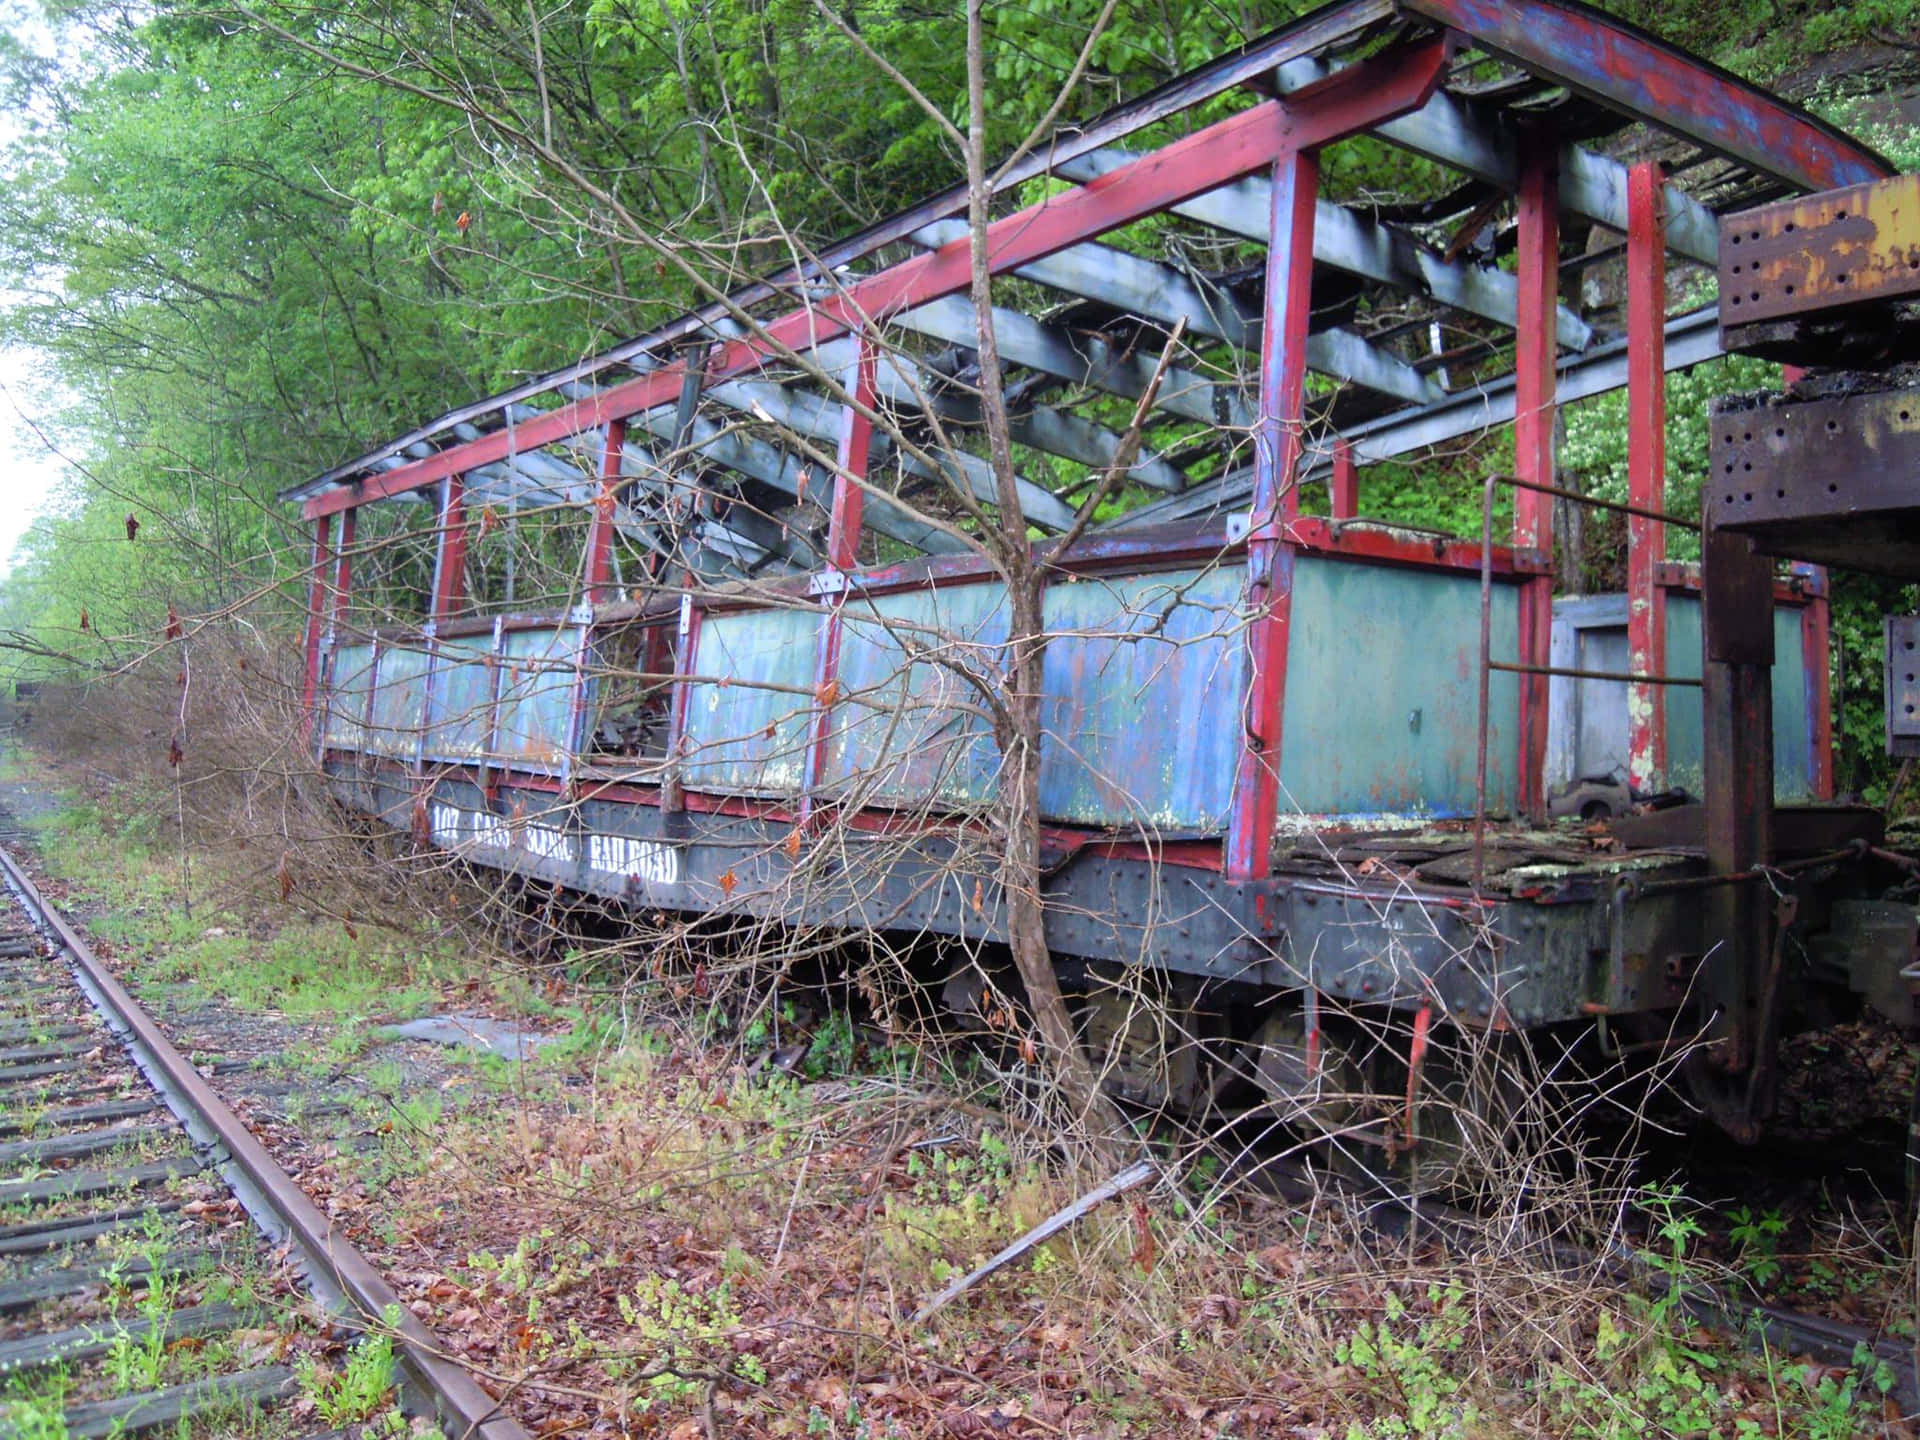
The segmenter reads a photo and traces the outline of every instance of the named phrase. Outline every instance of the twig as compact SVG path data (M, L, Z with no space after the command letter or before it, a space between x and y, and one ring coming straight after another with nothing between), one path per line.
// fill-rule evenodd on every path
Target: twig
M973 1271L951 1284L923 1306L912 1318L912 1323L918 1325L970 1288L1073 1223L1100 1204L1138 1186L1156 1175L1157 1169L1151 1161L1141 1160L1056 1213L1013 1242Z
M1070 527L1057 544L1050 558L1056 563L1063 558L1083 534L1098 508L1130 471L1140 451L1150 411L1156 402L1165 374L1176 355L1186 328L1186 316L1180 316L1168 336L1149 382L1140 395L1133 413L1110 462L1101 475L1091 494L1081 504Z
M812 1146L810 1142L797 1175L792 1195L787 1209L774 1255L769 1267L770 1271L777 1273L786 1245L792 1218L798 1203L811 1158Z

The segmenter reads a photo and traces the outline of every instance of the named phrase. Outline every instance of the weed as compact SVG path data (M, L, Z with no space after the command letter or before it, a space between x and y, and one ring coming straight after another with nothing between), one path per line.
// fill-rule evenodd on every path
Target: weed
M1744 1204L1728 1213L1733 1223L1729 1231L1729 1239L1736 1249L1741 1268L1756 1287L1764 1289L1780 1276L1782 1268L1778 1258L1778 1244L1788 1225L1776 1209L1756 1215Z
M814 1034L803 1064L806 1072L811 1078L827 1078L843 1076L852 1072L855 1065L857 1039L851 1016L842 1010L830 1013Z
M394 1342L388 1334L369 1334L356 1343L348 1353L342 1368L335 1373L304 1355L296 1363L298 1381L303 1396L312 1402L315 1413L332 1429L368 1422L388 1408L394 1388ZM387 1316L388 1324L397 1323L397 1312Z
M0 1408L9 1440L68 1440L69 1433L65 1418L66 1398L71 1388L71 1378L63 1367L35 1377L16 1377L7 1385Z
M1477 1406L1462 1397L1463 1384L1456 1373L1457 1355L1468 1337L1463 1292L1459 1287L1432 1286L1426 1295L1432 1313L1406 1332L1407 1308L1398 1292L1388 1291L1382 1320L1362 1322L1352 1334L1338 1342L1335 1352L1338 1363L1350 1366L1374 1386L1389 1390L1390 1412L1367 1427L1355 1425L1347 1431L1350 1440L1374 1436L1452 1436L1470 1431L1479 1421Z
M170 1317L174 1296L174 1289L160 1274L152 1273L135 1309L136 1316L146 1327L138 1336L116 1318L116 1327L104 1362L115 1394L121 1395L158 1388L166 1364Z

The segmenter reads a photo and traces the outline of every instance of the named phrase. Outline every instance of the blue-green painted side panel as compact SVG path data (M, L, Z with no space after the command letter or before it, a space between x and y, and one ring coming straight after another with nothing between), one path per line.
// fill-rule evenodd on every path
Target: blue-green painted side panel
M414 757L420 744L424 705L427 656L426 650L383 645L379 657L367 750L396 757Z
M492 636L484 635L441 640L433 675L428 740L428 756L448 760L466 760L483 757L487 752L491 729L494 670L490 662Z
M789 795L797 792L802 783L821 617L814 609L780 609L706 615L700 626L694 672L716 681L690 686L686 714L684 783L690 788L728 795Z
M843 797L893 806L917 804L935 796L944 807L971 808L989 800L999 758L981 696L966 677L998 674L1008 625L1005 588L998 584L968 584L867 597L855 594L846 601L839 676L841 702L834 709L823 778L829 789Z
M1098 577L1050 583L1045 593L1046 650L1041 783L1041 812L1050 821L1186 832L1218 830L1226 823L1239 740L1239 707L1245 672L1245 628L1241 620L1246 568L1235 566L1128 577Z
M553 630L513 630L504 636L495 752L517 764L560 769L568 762L571 745L571 703L581 636L579 627L564 627Z
M369 687L372 681L373 647L367 643L338 645L331 658L325 739L329 746L346 749L361 749L365 740L364 722Z
M1281 752L1281 824L1290 816L1469 815L1475 808L1481 592L1477 576L1433 573L1301 556L1295 562ZM1511 673L1494 672L1490 687L1487 802L1490 813L1510 812L1515 806L1519 683ZM1493 591L1491 654L1498 660L1518 654L1517 587L1496 584Z
M1812 799L1805 663L1800 611L1779 605L1774 613L1775 661L1772 672L1775 795L1781 803ZM1697 797L1703 794L1702 694L1698 687L1665 687L1668 754L1668 783ZM1701 606L1697 597L1670 593L1667 602L1667 674L1695 678L1702 674Z

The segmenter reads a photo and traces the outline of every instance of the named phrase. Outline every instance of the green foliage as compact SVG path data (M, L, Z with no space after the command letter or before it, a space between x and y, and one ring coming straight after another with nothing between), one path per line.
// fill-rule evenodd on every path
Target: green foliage
M1470 1311L1461 1288L1432 1286L1427 1295L1429 1315L1409 1325L1406 1304L1398 1292L1388 1292L1381 1321L1361 1321L1353 1333L1336 1344L1335 1359L1352 1368L1374 1386L1388 1391L1391 1413L1366 1425L1352 1424L1346 1432L1347 1440L1371 1440L1375 1437L1451 1437L1475 1434L1480 1417L1477 1406L1465 1397L1458 1359L1469 1338Z
M332 1429L370 1421L390 1407L394 1385L395 1345L390 1335L382 1333L363 1336L349 1351L338 1371L325 1370L311 1356L303 1355L296 1361L296 1374L303 1396L313 1402L315 1413ZM397 1306L388 1317L388 1324L397 1323Z
M10 1377L0 1395L0 1421L4 1421L10 1440L67 1440L70 1432L65 1419L66 1400L72 1385L70 1374L63 1367L36 1375Z
M1727 1235L1735 1247L1740 1265L1754 1285L1764 1289L1782 1274L1778 1251L1780 1237L1786 1232L1787 1224L1776 1209L1757 1214L1744 1204L1729 1212L1729 1219L1733 1222Z
M1709 467L1709 406L1718 396L1780 387L1779 366L1744 356L1730 356L1668 376L1665 435L1667 472L1664 511L1689 520L1700 516L1702 487ZM1558 457L1564 484L1600 498L1621 502L1628 500L1627 450L1629 427L1628 396L1618 389L1565 407L1565 442ZM1669 559L1698 559L1698 538L1693 532L1670 528L1667 538Z

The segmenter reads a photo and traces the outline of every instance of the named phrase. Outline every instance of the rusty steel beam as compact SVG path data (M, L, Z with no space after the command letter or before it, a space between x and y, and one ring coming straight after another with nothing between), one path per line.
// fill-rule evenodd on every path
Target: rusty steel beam
M1770 859L1773 788L1772 667L1774 655L1772 564L1743 535L1710 527L1703 537L1702 614L1704 648L1703 725L1705 840L1709 875L1727 877L1750 874ZM1707 1054L1706 1068L1738 1076L1750 1071L1757 1057L1756 977L1766 974L1771 935L1770 890L1757 884L1726 884L1710 889L1703 900L1707 951L1701 967L1702 1002L1713 1047ZM1706 1101L1717 1122L1740 1138L1752 1117L1745 1106L1725 1104L1717 1087L1709 1086Z
M1666 525L1651 517L1664 510L1666 398L1665 355L1666 268L1664 178L1657 162L1643 162L1632 166L1629 181L1628 293L1629 396L1628 474L1630 503L1645 512L1628 518L1628 624L1630 669L1641 674L1666 674L1666 590L1656 583L1657 567L1665 557ZM1667 699L1644 685L1635 685L1628 694L1629 780L1633 790L1647 794L1664 788L1667 765Z
M322 641L327 625L329 577L327 573L335 558L331 543L332 517L324 517L314 522L314 534L308 590L308 609L303 645L304 675L302 705L302 720L307 740L312 738L322 659Z
M1272 845L1278 814L1286 671L1288 658L1294 554L1288 531L1298 512L1297 474L1304 448L1306 345L1311 320L1312 240L1320 168L1316 152L1283 153L1273 166L1260 373L1260 419L1254 433L1254 492L1247 546L1247 686L1224 857L1225 873L1235 879L1263 877L1270 872Z
M443 478L432 592L431 619L441 622L453 617L465 600L465 564L467 549L467 527L464 474L450 473Z
M843 575L857 566L867 473L873 446L873 424L869 416L877 405L878 355L874 340L861 336L844 386L853 403L842 408L827 544L829 570ZM840 660L844 639L844 607L848 587L843 583L822 596L822 621L816 655L814 711L809 725L803 790L800 799L800 823L804 826L812 822L833 739L834 700L839 686Z
M1920 172L1768 205L1722 217L1719 280L1725 325L1808 314L1870 301L1920 297Z
M1551 660L1552 562L1552 504L1542 488L1554 485L1557 383L1554 309L1558 298L1559 254L1558 151L1544 134L1524 138L1518 204L1518 309L1515 352L1514 474L1524 486L1515 496L1513 544L1549 561L1548 572L1527 579L1521 595L1518 621L1520 660L1525 664L1544 667ZM1546 819L1545 766L1550 690L1545 676L1533 675L1521 679L1517 765L1519 809L1539 823Z
M1767 554L1920 580L1920 389L1886 390L1801 401L1775 397L1763 404L1717 402L1712 415L1707 510L1716 526L1748 535Z
M1882 158L1804 111L1619 20L1582 5L1525 0L1402 0L1403 8L1449 27L1488 51L1508 57L1536 75L1551 78L1635 120L1643 121L1802 190L1822 190L1885 176L1891 169Z
M1874 368L1920 353L1920 175L1911 174L1763 206L1722 218L1719 268L1723 342L1728 349L1794 362Z
M617 499L622 482L622 467L627 425L624 419L609 423L605 432L599 491L595 497L587 547L585 590L588 604L607 603L615 597L611 587L613 568L613 540Z

